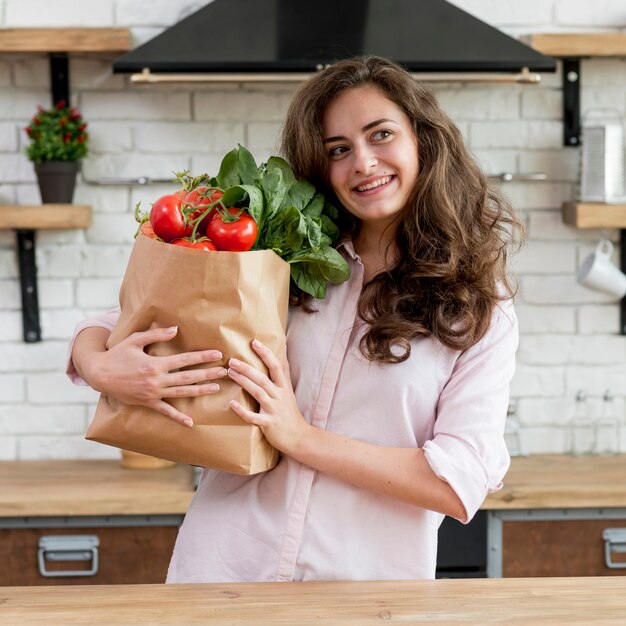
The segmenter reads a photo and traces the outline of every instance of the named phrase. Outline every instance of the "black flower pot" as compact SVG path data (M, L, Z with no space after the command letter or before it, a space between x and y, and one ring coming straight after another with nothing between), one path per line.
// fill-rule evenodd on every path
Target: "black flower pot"
M34 164L42 201L44 203L59 203L68 204L72 202L77 174L79 169L79 161L49 161Z

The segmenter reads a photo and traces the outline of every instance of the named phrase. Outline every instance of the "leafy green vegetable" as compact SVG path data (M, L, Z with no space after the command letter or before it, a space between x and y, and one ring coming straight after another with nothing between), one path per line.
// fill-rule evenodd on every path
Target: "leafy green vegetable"
M272 250L291 265L291 278L301 290L317 298L325 298L328 283L339 283L349 279L350 271L344 259L331 245L339 237L339 230L333 220L337 218L338 212L310 182L297 180L289 164L280 157L272 156L268 161L257 166L254 158L247 149L240 145L224 156L217 176L211 180L211 185L221 188L224 193L222 201L225 206L246 207L258 226L259 234L253 250L267 249Z

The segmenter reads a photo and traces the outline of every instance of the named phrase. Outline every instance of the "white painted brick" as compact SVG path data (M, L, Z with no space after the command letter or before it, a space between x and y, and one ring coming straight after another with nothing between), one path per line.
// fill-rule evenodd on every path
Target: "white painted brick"
M85 408L81 405L56 405L44 406L22 405L0 405L0 436L32 434L37 435L66 433L83 434L86 424Z
M0 311L0 342L22 341L23 335L23 329L21 307L21 301L18 294L18 301L15 303L20 307L19 311ZM0 350L1 352L4 348L4 342Z
M472 152L483 172L488 176L497 176L503 173L518 173L518 151L496 150L473 150Z
M0 232L0 246L6 249L13 249L15 242L15 233L8 229L2 229ZM6 186L3 188L5 189L8 187Z
M536 306L526 304L516 303L515 308L519 324L520 332L525 334L538 333L567 334L573 334L576 330L576 324L575 311L572 307L558 306L544 306L540 305Z
M30 183L18 183L13 185L16 201L17 204L32 205L40 204L42 201L39 189L33 175L33 181Z
M582 26L586 28L601 27L617 28L626 26L626 7L622 0L595 0L592 4L581 0L556 0L554 4L554 18L557 24L568 26Z
M604 87L609 86L611 87L623 85L626 80L626 63L625 59L595 58L592 60L583 60L581 66L581 84L584 90L600 86Z
M536 304L570 304L603 303L616 302L615 298L609 295L590 290L578 284L574 276L539 276L527 275L520 278L520 294L525 303Z
M134 208L139 201L140 205L140 211L145 213L149 212L152 205L157 199L163 195L170 194L176 191L180 186L176 183L169 184L163 183L164 184L142 185L135 186L131 188L131 196L129 206ZM207 171L205 167L197 167L190 170L194 175L199 175ZM169 173L173 179L173 174L171 170Z
M115 8L115 19L117 24L124 25L130 24L135 25L170 26L175 24L205 5L211 3L204 0L187 0L176 2L169 0L152 0L149 11L144 4L135 0L117 0Z
M561 122L554 121L509 120L499 121L471 122L469 128L470 145L476 148L522 148L543 149L558 148L562 143L562 137L563 131Z
M4 61L0 61L0 87L8 87L11 83L11 64Z
M172 178L172 172L190 168L190 158L186 155L178 155L176 159L172 158L170 154L156 155L150 155L130 153L122 155L102 155L87 158L83 164L82 170L86 179L91 180L97 180L103 178L134 178L146 177L154 179L167 179ZM0 155L0 166L2 157Z
M224 156L224 152L210 154L206 153L201 155L193 155L191 161L191 172L197 175L203 173L207 173L212 176L218 174L222 160ZM255 158L261 160L257 154L254 154Z
M71 245L73 244L84 245L85 241L84 229L75 229L57 230L51 229L37 231L37 245L43 247L48 246Z
M281 127L280 123L264 122L250 122L247 126L246 146L254 155L258 162L266 160L268 151L271 153L277 153L278 149L278 144Z
M33 165L24 154L16 153L2 153L0 156L0 180L7 182L32 182L36 180Z
M81 276L86 277L100 278L107 277L123 277L127 265L132 247L130 244L126 246L92 246L82 251Z
M10 461L17 460L18 451L18 442L17 437L9 436L0 436L0 461Z
M0 98L0 119L5 121L10 119L17 120L26 125L37 111L37 106L40 105L46 107L50 105L50 95L46 88L25 90L21 89L10 88L3 89L2 98Z
M505 25L512 25L525 26L551 22L551 3L544 0L511 1L459 0L452 0L451 3L487 23L500 28Z
M250 92L238 90L215 92L202 92L194 94L193 101L194 119L203 121L226 122L224 121L237 122L252 120L257 121L282 121L286 111L292 93L261 91Z
M67 343L58 341L44 341L36 343L3 343L0 357L0 372L28 372L57 369L64 365L67 349Z
M522 450L528 454L562 454L566 452L567 442L566 429L557 427L527 427L522 429L520 433Z
M40 312L40 320L43 338L46 340L68 340L72 337L75 326L87 316L82 311L77 309L64 309L60 310L45 310ZM65 353L61 362L64 366ZM67 344L63 345L67 348Z
M74 202L78 204L84 203L91 206L94 213L128 213L132 205L129 200L129 188L125 186L93 185L77 185L74 197Z
M228 152L244 141L244 123L218 123L210 124L188 123L177 123L143 124L135 126L133 130L135 147L138 151L162 153L166 151L171 154L197 152Z
M569 397L549 398L520 398L517 402L516 415L520 423L523 427L528 426L566 426L574 415L576 402L574 396Z
M527 396L551 397L564 394L565 382L564 369L560 367L536 367L528 366L520 363L517 364L515 374L512 381L510 391L512 399Z
M74 304L73 285L72 280L54 279L43 279L38 280L39 302L41 308L51 308L49 309L70 307Z
M21 309L21 295L19 281L15 279L13 280L0 280L0 311L5 310ZM5 324L0 324L0 329L3 325ZM2 321L6 322L9 320L4 320Z
M500 185L502 192L509 198L516 209L524 209L529 210L551 208L556 207L560 210L563 202L572 200L573 194L573 185L569 183L533 182L505 182Z
M81 58L74 56L70 56L71 86L73 90L99 90L122 89L126 88L126 76L122 74L112 74L111 57L99 59L90 57L88 58Z
M530 173L538 172L546 174L547 180L553 182L570 181L577 184L579 177L580 157L580 153L579 149L565 148L561 150L523 151L519 151L519 172Z
M81 250L78 246L57 246L51 247L37 246L36 251L36 259L38 278L59 278L78 277L80 274Z
M14 123L0 123L0 152L15 152L18 148L18 126Z
M80 404L97 401L99 394L89 387L85 386L74 385L63 372L57 373L30 373L26 379L27 397L29 403L35 405L76 404Z
M133 49L149 41L161 33L165 29L162 27L145 27L139 26L135 27L131 25L131 46ZM127 28L128 24L118 24Z
M18 454L19 460L30 460L77 459L120 459L120 449L85 440L82 435L63 435L61 436L24 436L19 439Z
M557 240L575 241L580 240L597 241L599 234L599 230L593 229L578 229L563 223L562 213L560 208L547 211L531 211L529 215L529 219L527 231L527 236L532 239Z
M517 353L519 362L530 365L536 365L595 364L600 365L618 364L626 362L626 338L622 337L596 335L579 337L574 336L522 335L520 339L520 346Z
M86 232L87 240L91 243L103 244L104 243L111 244L132 243L134 240L134 234L137 229L137 224L132 214L97 214L93 216L92 227Z
M7 185L0 183L0 204L10 204L14 203L15 199L15 190L14 185ZM2 240L9 236L13 237L13 232L5 231L0 234L0 245L2 245Z
M30 55L16 58L13 64L13 84L17 87L24 88L30 90L35 86L44 89L50 89L50 67L48 59L43 55ZM50 97L40 103L44 106L50 105ZM24 113L27 115L32 115L36 112L28 110Z
M582 365L566 367L565 377L567 393L575 395L580 390L584 390L589 395L602 396L608 388L614 396L622 396L624 393L624 380L626 380L626 366L622 364L618 365L596 366L582 366Z
M131 129L127 122L108 122L96 121L88 125L89 139L89 145L90 153L98 154L101 153L112 153L125 152L132 149L132 138Z
M78 3L73 0L55 0L54 4L46 0L5 0L4 21L4 27L88 27L111 26L113 22L113 0L82 0Z
M510 264L512 271L516 274L554 274L565 273L570 274L576 270L576 248L569 243L548 242L528 240L527 244L517 253L510 257Z
M595 306L591 305L578 308L578 326L580 334L593 334L600 333L613 334L619 331L620 325L620 316L619 307L614 305Z
M25 391L26 377L21 374L3 374L0 378L0 404L15 403L22 403L25 399Z
M19 274L16 250L12 249L0 249L0 279L14 278L18 278Z
M454 121L469 120L515 120L519 117L520 109L520 92L517 88L509 86L495 86L476 88L463 88L455 90L441 90L436 93L440 104L446 112Z
M558 90L542 88L534 88L530 87L522 92L521 109L521 117L528 119L544 119L561 120L563 116L563 102L562 91Z
M616 111L618 116L623 115L626 105L626 87L619 85L598 85L594 87L581 88L581 121L583 125L583 134L585 125L594 116L597 109L610 109L611 112ZM584 78L581 84L586 85Z
M83 116L88 122L98 120L132 120L136 119L147 120L190 120L190 95L186 93L155 91L150 89L140 93L134 92L110 92L84 93L81 99Z
M116 278L114 279L79 279L77 283L77 304L81 307L99 307L110 308L116 306L119 301L119 290L122 282Z

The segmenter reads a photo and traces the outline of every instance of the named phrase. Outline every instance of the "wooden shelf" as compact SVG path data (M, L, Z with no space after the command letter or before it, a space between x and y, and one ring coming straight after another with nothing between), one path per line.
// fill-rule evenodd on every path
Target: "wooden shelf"
M563 204L563 221L567 224L579 228L614 228L621 229L626 228L626 204L613 204L582 202L569 202Z
M534 34L524 38L524 42L536 50L547 55L560 58L569 57L579 58L588 57L626 57L626 33L620 32L607 32L605 33L562 33L552 34L546 33Z
M57 229L88 228L91 224L91 207L87 205L59 204L45 204L41 205L0 205L0 229L22 229L26 230Z
M38 53L61 52L123 52L131 49L131 41L130 30L126 28L11 28L9 29L0 29L0 52L19 52Z

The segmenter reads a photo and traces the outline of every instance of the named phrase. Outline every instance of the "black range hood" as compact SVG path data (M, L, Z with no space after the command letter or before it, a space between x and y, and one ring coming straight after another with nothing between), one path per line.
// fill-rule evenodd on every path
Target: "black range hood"
M389 57L414 73L443 72L519 72L526 68L533 72L555 72L557 62L443 0L242 0L215 0L146 43L116 59L112 66L115 73L231 73L310 73L343 58L365 54Z

